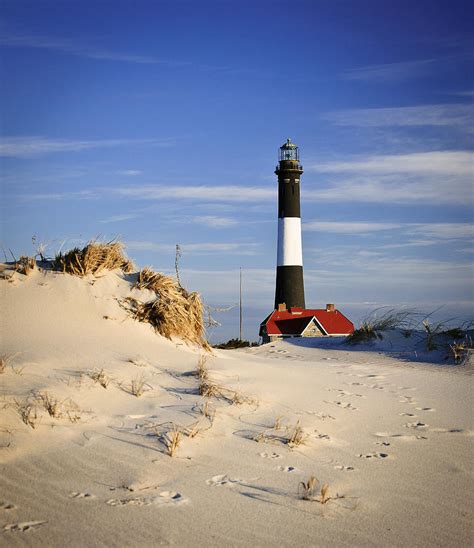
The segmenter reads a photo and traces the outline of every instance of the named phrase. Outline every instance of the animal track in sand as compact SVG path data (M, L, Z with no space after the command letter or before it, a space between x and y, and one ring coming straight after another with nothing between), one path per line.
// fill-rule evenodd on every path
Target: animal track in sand
M24 532L30 530L35 529L47 523L47 521L31 521L29 522L25 522L8 524L3 527L4 531L13 532Z
M381 459L385 459L389 456L387 453L379 452L371 452L373 453L363 454L357 454L356 456L360 458L365 458L369 459L372 458Z
M429 425L420 421L415 421L417 422L407 423L403 426L406 428L410 428L418 430L423 429L427 429Z
M263 458L276 459L281 458L281 455L274 452L270 453L266 452L261 452L263 453L259 453L259 456Z
M0 509L3 510L11 510L16 509L16 506L12 504L5 501L0 501Z
M96 497L92 494L85 492L86 493L78 492L71 492L69 495L70 498L77 498L92 499Z
M400 416L415 417L416 417L416 414L412 413L403 412L399 414Z
M172 491L162 491L158 497L135 497L119 499L111 499L105 502L107 504L114 507L129 506L142 506L157 505L161 506L166 505L176 505L184 503L188 501L182 494Z
M378 445L386 447L392 445L388 442L382 441L384 442L375 442L376 445Z
M434 412L435 410L434 408L426 407L416 407L415 409L419 411Z
M335 470L346 471L353 471L355 468L351 466L341 465L337 465L333 467Z
M279 466L278 469L279 470L283 472L290 473L297 471L297 470L295 467L291 466Z
M238 479L233 479L229 477L225 474L221 475L217 475L207 480L206 479L206 484L212 486L226 486L231 487L242 482L242 480Z
M342 408L350 410L357 410L357 408L353 406L350 402L334 401L329 403L335 403L333 404L337 405Z

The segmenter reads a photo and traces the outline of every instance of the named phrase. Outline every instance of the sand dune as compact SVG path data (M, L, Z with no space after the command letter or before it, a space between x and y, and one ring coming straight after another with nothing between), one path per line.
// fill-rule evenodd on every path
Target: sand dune
M114 271L97 278L81 278L54 272L34 271L28 276L16 274L11 282L0 281L2 304L2 355L10 355L1 382L0 439L1 476L0 513L1 543L8 546L202 546L468 546L474 541L472 525L472 379L470 367L430 365L406 340L402 349L397 332L363 351L330 340L323 349L307 341L294 344L281 342L239 351L216 351L208 355L198 348L158 336L149 325L132 320L120 304L126 297L151 298L149 292L133 289L133 276ZM217 397L201 398L196 370L202 354L209 379L217 388ZM311 501L301 499L302 485L313 475L329 488L325 505L318 487ZM169 444L175 430L181 433L174 457L169 456ZM26 425L20 417L28 413L27 404L32 405Z

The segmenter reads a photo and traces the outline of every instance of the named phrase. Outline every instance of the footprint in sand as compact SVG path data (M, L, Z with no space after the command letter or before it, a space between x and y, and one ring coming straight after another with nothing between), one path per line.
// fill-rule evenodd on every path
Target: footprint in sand
M356 406L355 408L350 402L347 402L335 401L331 403L333 403L336 405L337 405L342 408L350 410L357 410Z
M409 413L403 412L399 414L400 416L415 417L417 416L413 413Z
M297 470L295 467L291 466L281 466L277 469L283 472L290 473L297 471Z
M206 479L206 484L212 486L226 486L231 487L242 482L242 480L238 479L233 479L224 474L222 475L217 475L207 480Z
M415 421L417 422L408 423L404 424L405 428L410 428L418 430L423 429L427 429L429 425L420 421Z
M407 404L412 405L416 405L417 403L413 397L407 396L400 396L399 403Z
M333 467L335 470L346 471L353 471L355 468L351 466L341 465L337 465Z
M426 407L416 407L415 409L419 411L434 412L435 410L434 408Z
M11 510L16 509L16 506L10 503L4 501L0 501L0 509L3 510Z
M315 436L318 439L325 440L329 441L331 439L329 435L321 433L320 433Z
M5 525L3 529L8 532L24 532L30 530L35 529L47 523L47 521L31 521L29 522L25 522L9 524Z
M382 442L375 442L376 445L378 445L382 446L387 447L391 445L389 442L384 441Z
M172 491L162 491L158 497L135 497L119 499L111 499L105 502L107 504L114 507L131 506L142 506L157 505L161 506L166 505L176 505L184 503L188 501L182 494Z
M389 456L387 453L379 452L371 452L373 453L363 454L357 454L356 456L359 458L365 458L369 459L373 458L378 459L385 459Z
M281 458L281 455L274 452L270 453L266 452L261 452L263 453L259 453L259 456L263 458L275 459L280 458Z
M96 497L92 494L85 492L71 492L69 495L70 498L77 498L92 499Z

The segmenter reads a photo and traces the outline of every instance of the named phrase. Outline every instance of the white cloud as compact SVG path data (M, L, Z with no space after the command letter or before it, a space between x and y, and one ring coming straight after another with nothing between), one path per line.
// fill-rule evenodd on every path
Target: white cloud
M197 224L201 224L213 228L224 228L233 226L237 225L237 221L234 219L226 217L210 216L196 216L191 218L191 221Z
M309 170L330 173L339 173L343 172L362 173L393 174L399 173L418 174L463 175L473 175L474 153L469 151L432 151L393 155L376 155L350 161L340 161L309 165Z
M436 69L439 64L440 59L426 59L424 60L410 61L371 65L353 69L346 71L343 75L344 79L356 81L364 81L384 83L392 83L412 78L420 77Z
M321 221L312 221L303 223L303 230L330 233L350 234L353 233L367 233L379 231L390 230L400 228L401 225L397 223L388 223L366 222L361 221L353 222Z
M141 175L143 172L140 170L129 169L127 170L118 170L116 173L116 174L124 176L132 176L130 177Z
M233 253L241 255L253 255L257 253L259 244L253 243L227 243L205 242L199 243L187 243L179 244L182 252L199 255L218 253ZM176 248L175 245L151 242L149 241L127 241L126 246L128 249L144 251L151 251L174 252Z
M120 195L138 199L152 200L173 199L200 200L221 202L249 202L267 200L271 201L275 199L276 193L276 188L267 188L235 186L231 185L227 186L168 186L151 185L147 186L120 187L114 190Z
M143 144L158 146L171 146L172 140L161 140L145 139L139 140L119 139L97 140L80 140L50 139L38 136L30 136L28 137L7 137L0 140L0 156L9 157L26 158L44 155L44 154L66 152L79 152L83 150L106 147L127 146L131 146Z
M78 44L66 39L54 39L38 36L22 36L4 35L0 37L0 44L15 47L24 47L49 50L97 60L105 60L143 64L155 64L163 62L157 58L149 56L139 55L109 51L83 44Z
M111 216L107 218L100 221L102 223L108 223L119 222L134 219L138 217L138 214L122 214L124 215L119 215Z
M433 105L388 108L356 109L338 111L327 114L325 118L340 126L374 127L391 126L456 126L471 130L474 123L474 104L439 104Z
M344 234L361 233L369 233L390 230L397 230L401 236L420 236L433 239L425 241L421 240L415 243L418 245L429 245L437 241L441 240L464 239L473 237L474 226L470 223L393 223L366 221L343 222L335 221L311 221L303 223L303 229L309 231Z

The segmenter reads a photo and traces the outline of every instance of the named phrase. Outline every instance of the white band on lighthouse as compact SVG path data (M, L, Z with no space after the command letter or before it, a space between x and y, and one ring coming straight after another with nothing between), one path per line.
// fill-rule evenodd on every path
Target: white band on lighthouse
M277 266L302 266L302 254L301 231L301 219L298 217L287 217L278 219L278 243Z

